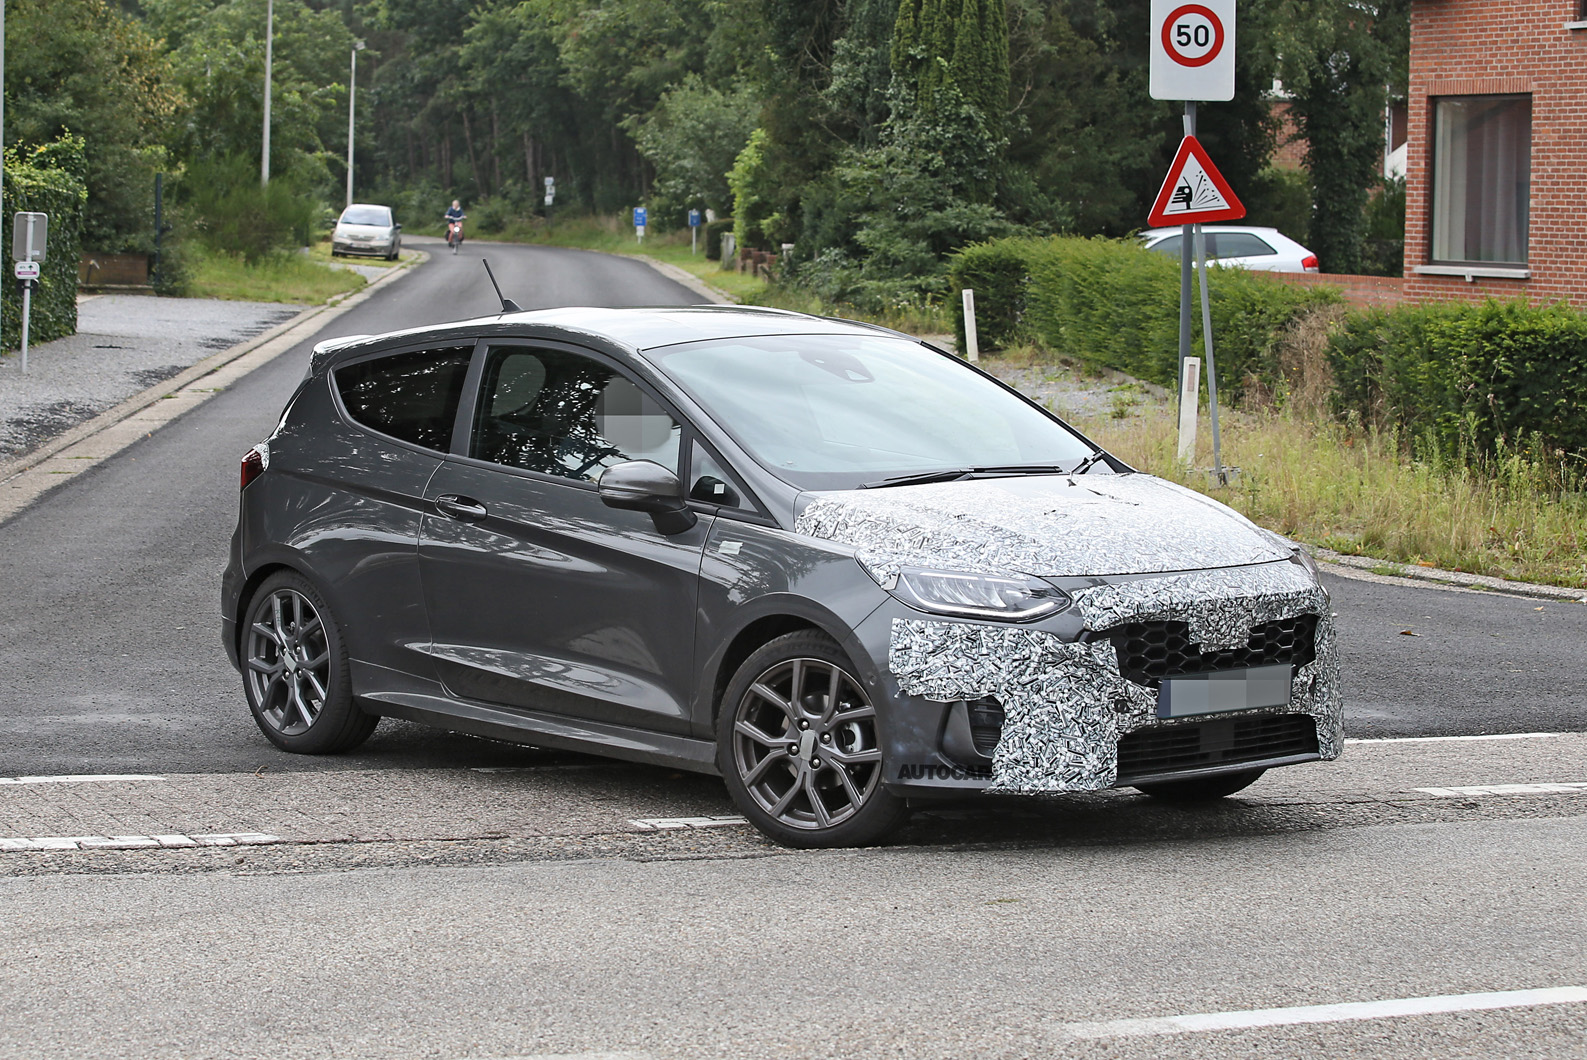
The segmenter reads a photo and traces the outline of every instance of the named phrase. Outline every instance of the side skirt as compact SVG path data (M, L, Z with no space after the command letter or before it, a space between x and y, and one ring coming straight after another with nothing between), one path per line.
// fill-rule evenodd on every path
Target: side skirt
M716 747L712 741L652 732L606 723L549 715L531 711L510 711L436 695L405 692L379 692L360 695L360 705L370 713L408 720L439 728L510 742L592 754L720 776L715 760Z

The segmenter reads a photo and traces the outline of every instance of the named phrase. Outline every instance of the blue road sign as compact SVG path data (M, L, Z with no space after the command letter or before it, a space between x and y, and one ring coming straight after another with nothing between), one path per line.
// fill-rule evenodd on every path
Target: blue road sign
M701 225L702 221L702 217L701 212L697 209L692 209L688 211L688 223L690 227L697 227Z
M636 227L644 227L647 223L647 211L645 207L635 207L633 213L633 222Z

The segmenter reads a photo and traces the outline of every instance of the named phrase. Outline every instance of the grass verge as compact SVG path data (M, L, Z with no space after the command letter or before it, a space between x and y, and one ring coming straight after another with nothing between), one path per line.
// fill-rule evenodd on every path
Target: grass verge
M1340 552L1383 560L1385 569L1418 565L1572 588L1587 588L1587 495L1579 481L1561 485L1561 471L1513 453L1480 472L1440 458L1416 459L1406 455L1404 440L1392 434L1266 412L1227 412L1222 418L1223 463L1241 469L1228 486L1217 486L1211 475L1210 433L1203 422L1194 469L1176 459L1177 427L1168 409L1151 409L1123 419L1108 415L1076 421L1076 426L1138 468L1196 489L1235 508L1259 524L1290 537Z
M322 304L334 297L363 287L366 282L362 276L351 270L335 269L298 253L280 253L251 264L236 255L196 251L192 256L188 295L192 297L302 304Z

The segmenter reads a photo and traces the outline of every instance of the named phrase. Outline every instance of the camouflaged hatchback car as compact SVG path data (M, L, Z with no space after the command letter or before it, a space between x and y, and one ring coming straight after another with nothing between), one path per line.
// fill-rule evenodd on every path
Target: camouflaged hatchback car
M546 310L322 344L274 433L243 459L240 517L223 583L224 640L263 734L286 751L327 754L357 746L385 715L483 736L720 774L745 817L788 845L865 844L887 834L915 800L980 791L1046 794L1130 786L1163 798L1210 798L1240 790L1269 768L1340 755L1341 703L1330 604L1305 553L1208 498L1133 470L980 370L908 337L878 328L770 310L693 308Z

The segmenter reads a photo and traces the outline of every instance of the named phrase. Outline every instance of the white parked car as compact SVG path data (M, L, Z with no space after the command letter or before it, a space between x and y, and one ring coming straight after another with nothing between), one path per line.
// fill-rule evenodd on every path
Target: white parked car
M391 260L397 259L401 246L401 226L395 223L390 206L354 203L345 209L338 220L333 232L331 251L332 256L351 255L379 256Z
M1209 225L1203 227L1207 259L1224 266L1260 271L1319 273L1319 262L1317 256L1300 244L1270 227ZM1177 258L1181 252L1182 229L1175 227L1152 229L1141 232L1139 236L1147 249Z

